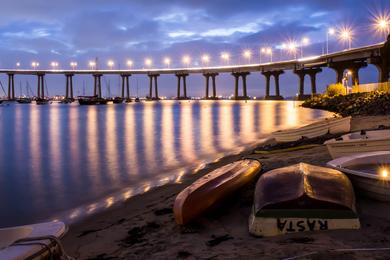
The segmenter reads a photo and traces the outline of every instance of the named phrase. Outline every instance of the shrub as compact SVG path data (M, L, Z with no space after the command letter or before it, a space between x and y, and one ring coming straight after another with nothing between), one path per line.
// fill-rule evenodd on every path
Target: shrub
M336 84L332 84L328 86L326 91L326 95L331 97L340 95L344 95L346 94L346 90L344 86L340 83Z

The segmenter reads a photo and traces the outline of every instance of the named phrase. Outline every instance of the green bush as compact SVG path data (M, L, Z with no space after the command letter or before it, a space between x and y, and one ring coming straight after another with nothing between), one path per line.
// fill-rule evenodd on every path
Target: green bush
M344 95L346 94L346 88L340 83L336 84L332 84L328 86L325 94L328 96L333 97L333 96Z

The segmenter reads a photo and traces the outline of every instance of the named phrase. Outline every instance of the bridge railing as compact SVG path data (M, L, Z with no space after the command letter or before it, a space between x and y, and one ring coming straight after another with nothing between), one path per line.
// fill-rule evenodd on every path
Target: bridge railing
M375 91L379 91L390 92L390 82L385 82L383 83L376 83L364 84L356 85L352 87L352 93L358 93Z

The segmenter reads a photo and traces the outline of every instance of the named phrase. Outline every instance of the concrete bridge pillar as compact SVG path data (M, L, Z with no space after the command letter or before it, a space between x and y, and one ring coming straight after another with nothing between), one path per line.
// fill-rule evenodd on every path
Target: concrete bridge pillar
M216 75L217 77L218 73L204 73L203 75L205 78L205 97L203 98L208 99L210 98L215 99L216 97ZM210 81L210 77L212 81L212 96L210 97L209 93Z
M342 83L345 75L344 76L344 71L349 69L352 73L352 84L354 85L359 84L359 70L364 67L367 67L367 61L358 60L356 61L340 62L327 65L331 68L336 71L336 83Z
M159 99L158 92L158 86L157 79L159 75L160 74L148 74L150 82L149 96L148 98L152 100L157 100ZM153 81L154 83L154 89L155 95L153 98Z
M247 99L248 98L247 93L247 86L246 79L250 72L233 72L232 74L235 78L235 84L234 99ZM240 76L242 79L242 84L243 92L243 96L240 98L238 92L239 84L239 80Z
M317 73L323 72L321 68L313 68L309 70L308 73L310 77L311 83L311 93L312 95L316 95L317 94L316 83L316 77Z
M94 78L94 93L95 97L97 94L100 99L102 97L101 80L102 74L93 74Z
M126 98L127 100L130 99L130 94L129 77L132 75L128 74L121 74L122 81L122 85L121 98L125 99L125 88L126 90Z
M14 78L14 74L10 73L8 75L8 98L9 100L13 100L15 99L15 95Z
M270 96L270 84L271 72L269 71L265 71L261 73L261 74L265 76L266 80L265 93L265 99L268 99Z
M37 74L38 78L37 91L37 97L39 98L43 98L45 97L44 84L44 75L46 74Z
M187 89L186 78L189 74L185 73L186 74L176 74L177 80L178 80L177 87L177 99L188 99L187 93ZM183 79L183 98L181 95L181 79Z
M237 99L238 99L238 87L240 74L236 73L232 73L232 74L235 78L235 83L234 98Z
M388 82L389 80L389 73L390 71L388 67L386 66L385 61L382 57L373 57L368 59L368 63L373 64L376 68L378 71L378 82L382 83L384 82Z
M73 99L73 78L74 74L65 74L66 78L66 91L65 98L68 99Z
M247 82L246 80L247 76L251 73L247 72L246 73L242 73L241 78L242 76L243 86L243 94L244 98L247 98L248 97L247 92Z
M274 77L275 83L275 95L277 99L281 99L280 90L279 79L280 75L284 73L283 69L278 71L273 71L272 73Z
M376 65L376 69L377 68L379 73L378 82L385 83L383 82L388 82L390 79L389 80L390 74L389 76L390 70L390 69L382 65Z
M310 76L311 84L311 95L315 95L317 91L316 88L316 74L322 71L322 69L320 68L303 68L305 69L295 70L294 69L294 73L298 75L299 79L299 86L298 99L304 99L308 97L308 95L305 95L304 90L304 80L306 75L308 75Z
M212 97L215 98L213 99L217 98L216 91L216 77L218 74L219 73L214 73L211 75L212 79L213 93Z
M294 72L299 78L299 85L298 94L298 98L301 99L304 97L304 81L306 73L304 70L295 70Z
M208 99L209 97L209 84L210 74L206 73L202 75L205 77L205 97L203 98Z

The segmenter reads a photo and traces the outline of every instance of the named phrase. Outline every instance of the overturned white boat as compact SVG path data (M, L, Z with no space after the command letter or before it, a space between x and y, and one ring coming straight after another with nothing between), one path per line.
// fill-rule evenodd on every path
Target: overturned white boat
M298 128L277 131L271 134L277 142L290 142L299 140L303 138L313 138L321 136L329 133L334 134L346 133L350 131L351 126L350 121L351 123L351 117L347 117L343 118L337 117L339 118L328 118L305 126Z
M21 226L0 229L0 259L61 259L65 254L59 240L66 232L66 225L62 222L46 222L48 223L43 223Z
M359 190L359 192L371 198L383 201L390 201L390 151L380 151L378 152L372 152L356 154L339 158L328 162L328 166L346 173L351 180L355 188Z
M383 151L390 151L390 130L379 130L367 131L361 130L363 131L347 134L342 136L338 138L329 140L325 142L325 143L332 158L337 158L354 154L362 153L366 152Z

